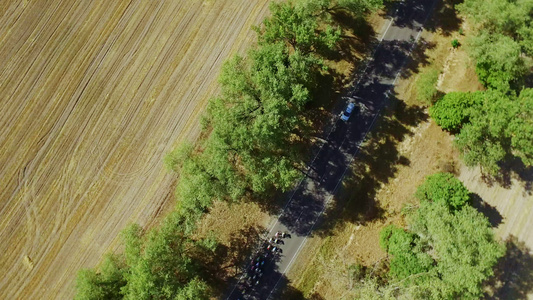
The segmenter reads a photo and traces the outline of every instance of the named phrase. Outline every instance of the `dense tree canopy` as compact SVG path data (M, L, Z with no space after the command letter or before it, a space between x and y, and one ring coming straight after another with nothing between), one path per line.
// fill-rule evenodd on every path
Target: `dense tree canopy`
M485 86L505 92L514 87L515 88L522 78L527 72L528 68L523 56L520 44L511 37L498 33L489 33L484 31L470 40L470 52L476 60L476 72L480 80Z
M390 261L390 274L392 278L387 285L381 286L374 280L368 279L368 285L374 286L374 297L385 299L393 298L426 299L477 299L482 293L482 283L493 274L492 268L504 253L504 247L494 239L494 235L487 218L470 205L463 203L469 193L462 185L447 174L437 174L428 178L416 194L423 197L417 210L409 216L409 231L393 226L384 228L380 236L380 244L392 257ZM368 300L368 286L362 285L361 297ZM449 204L457 202L452 198L459 198L462 205L453 207Z
M471 40L469 49L476 61L476 70L481 81L488 87L498 89L505 92L510 88L519 89L521 80L531 66L529 62L533 54L533 0L465 0L462 4L458 5L458 9L472 20L478 32L475 37Z
M461 151L465 162L469 165L480 165L490 173L495 174L500 168L499 164L508 156L518 155L526 166L530 166L533 148L531 143L532 137L528 133L533 131L533 121L530 108L533 100L531 89L524 89L518 98L493 91L483 92L484 97L481 105L476 106L469 110L470 119L457 136L456 143Z
M507 159L514 156L521 159L525 166L533 166L533 114L531 113L533 105L533 94L532 89L523 89L518 97L498 90L490 90L472 93L464 92L453 92L446 95L430 109L430 114L442 128L457 133L455 143L459 149L466 164L470 166L481 166L484 172L495 175L499 172L502 163Z
M453 214L445 205L438 203L422 202L411 224L412 231L420 237L421 248L432 254L436 262L435 273L429 273L430 280L425 281L425 285L420 285L422 294L429 294L434 299L452 299L460 297L464 299L475 299L482 295L482 283L493 274L493 267L504 253L504 247L494 240L494 235L487 218L471 206L466 206Z
M380 234L380 246L389 253L392 257L390 261L390 272L394 277L402 279L411 275L427 271L432 267L433 261L429 255L418 249L418 237L414 234L392 225L391 225L384 228Z

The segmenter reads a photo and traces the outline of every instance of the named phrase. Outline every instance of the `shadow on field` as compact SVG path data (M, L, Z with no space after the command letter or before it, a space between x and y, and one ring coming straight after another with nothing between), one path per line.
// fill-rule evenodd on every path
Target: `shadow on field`
M530 195L533 193L533 167L526 167L520 158L512 155L508 155L499 165L500 166L500 170L496 176L493 176L489 174L482 174L482 178L485 183L489 186L494 186L492 185L497 184L507 189L511 188L512 182L513 179L519 182L523 187L525 192Z
M502 216L497 209L486 202L477 194L475 193L471 193L472 205L474 207L480 212L485 215L488 219L492 227L496 227L503 222L503 218Z
M387 184L395 175L400 165L408 166L410 162L407 157L400 155L397 145L408 136L412 135L411 128L429 119L422 107L414 106L409 107L402 101L390 96L388 106L368 137L361 149L357 154L344 180L344 185L334 201L324 213L323 222L316 228L315 233L321 235L327 235L338 224L342 222L349 222L363 224L381 217L384 211L375 200L376 193L382 185Z
M486 284L489 291L485 295L485 299L528 299L528 294L533 293L533 257L530 250L524 243L520 241L514 236L510 236L506 241L506 245L507 249L505 255L500 260L495 269L495 275Z

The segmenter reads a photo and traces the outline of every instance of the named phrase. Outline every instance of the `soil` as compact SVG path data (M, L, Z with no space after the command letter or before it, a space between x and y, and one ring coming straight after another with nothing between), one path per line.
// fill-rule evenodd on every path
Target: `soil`
M81 268L96 266L105 252L117 250L119 233L128 223L135 222L149 228L174 204L173 187L176 177L163 168L162 157L181 141L196 139L199 129L199 118L209 98L219 90L216 79L223 61L233 53L242 52L255 40L251 25L259 23L268 11L268 1L229 0L205 1L192 0L172 1L2 1L0 22L0 111L0 176L3 180L0 192L0 272L0 299L67 299L73 297L76 272Z

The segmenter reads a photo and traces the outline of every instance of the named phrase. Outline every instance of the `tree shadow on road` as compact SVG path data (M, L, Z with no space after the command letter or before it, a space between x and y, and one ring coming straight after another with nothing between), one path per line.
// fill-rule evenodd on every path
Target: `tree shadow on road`
M249 226L240 230L230 237L229 242L224 244L220 243L216 246L215 252L211 255L197 258L201 261L203 269L203 279L216 289L221 294L227 292L228 284L228 280L242 273L242 268L246 265L247 261L257 250L257 244L261 237L266 233L266 229L262 227Z
M514 236L510 236L506 241L506 245L507 249L505 255L500 260L495 269L495 275L485 284L488 290L484 298L487 299L528 299L528 294L533 293L533 257L530 250L524 243L520 241Z
M386 109L382 112L382 116L378 118L380 120L372 130L361 149L357 154L344 180L344 185L324 214L323 221L315 230L314 234L328 235L337 224L348 222L362 224L382 217L384 211L376 201L375 197L378 190L395 176L400 165L408 166L410 162L408 158L401 155L398 149L398 144L413 134L411 129L429 118L421 106L408 106L402 101L391 95Z

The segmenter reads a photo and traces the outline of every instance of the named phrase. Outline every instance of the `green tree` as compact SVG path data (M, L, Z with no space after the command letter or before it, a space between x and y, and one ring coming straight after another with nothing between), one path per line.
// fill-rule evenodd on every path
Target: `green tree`
M308 11L312 11L314 15L325 15L337 14L341 12L345 12L351 14L356 17L362 17L366 13L370 11L374 11L380 8L383 4L383 0L303 0L299 3L304 5Z
M471 93L469 92L450 92L436 102L434 106L430 107L429 111L430 115L435 121L440 126L444 129L452 132L456 132L460 130L464 124L469 122L469 116L470 109L477 105L481 105L483 100L483 92L477 92Z
M518 99L516 101L517 109L517 114L512 119L507 129L507 133L511 138L511 143L512 151L516 156L520 157L523 163L527 166L533 166L533 89L523 89Z
M434 299L454 299L460 297L464 299L476 299L482 295L482 283L493 274L493 267L504 254L505 250L503 245L495 241L493 232L486 217L470 206L465 206L460 210L453 213L444 205L440 203L423 201L411 222L411 230L420 237L420 242L427 251L432 254L437 262L435 269L436 273L430 274L431 278L419 286L422 294L430 295Z
M470 40L470 44L469 51L476 60L476 72L480 80L485 86L505 92L514 87L516 87L526 73L528 68L521 53L521 48L520 44L508 36L500 34L483 31Z
M477 30L477 34L470 42L469 52L476 60L476 70L482 82L488 87L506 91L510 88L518 89L523 76L529 72L526 57L533 55L533 32L532 28L533 2L529 0L466 0L461 4L457 5L458 9L470 19Z
M470 110L470 123L464 125L461 131L457 136L455 142L459 149L466 164L470 166L480 165L484 170L491 174L496 174L500 169L499 164L506 156L510 148L510 140L507 133L507 128L512 119L516 116L517 108L512 101L509 101L508 97L496 91L488 91L484 93L484 99L482 105L478 106Z
M200 267L194 256L207 255L213 250L204 246L212 244L201 241L196 241L184 232L184 224L186 216L175 211L165 218L160 227L138 237L141 242L139 256L130 266L130 270L126 277L127 283L122 290L125 299L190 299L186 295L196 295L198 299L209 299L209 292L205 284L200 281L198 277ZM139 251L138 243L134 242L134 250L127 249L124 251L133 253Z
M392 256L390 263L390 273L397 278L405 278L413 274L424 272L430 269L433 263L433 261L430 256L422 252L417 245L417 236L393 225L389 225L382 230L380 234L380 246Z
M463 203L469 193L460 182L446 174L437 174L429 177L423 185L419 187L417 194L421 199L419 208L408 216L408 230L392 226L385 227L380 234L380 244L391 256L389 273L393 276L387 280L368 277L358 288L362 299L369 299L369 289L373 289L377 299L477 299L483 294L482 283L493 275L493 267L505 251L504 246L495 240L493 231L487 218L470 205ZM457 196L463 204L460 210L449 205Z
M470 193L463 183L453 176L453 174L447 173L438 173L427 177L424 183L418 187L415 195L421 202L426 201L431 201L445 205L450 211L455 211L460 209L470 202Z
M271 2L270 7L271 16L265 19L261 27L257 27L256 30L259 34L259 43L262 45L269 45L283 42L289 45L294 49L307 53L323 48L332 49L340 39L341 32L340 29L327 25L325 30L321 30L317 16L313 14L313 11L309 10L309 6L295 5L293 1L285 2Z
M125 265L118 256L110 255L106 255L99 272L91 269L83 269L79 271L76 281L76 286L77 292L75 299L79 300L120 299L123 297L120 293L122 287L126 285L124 274L127 269Z

